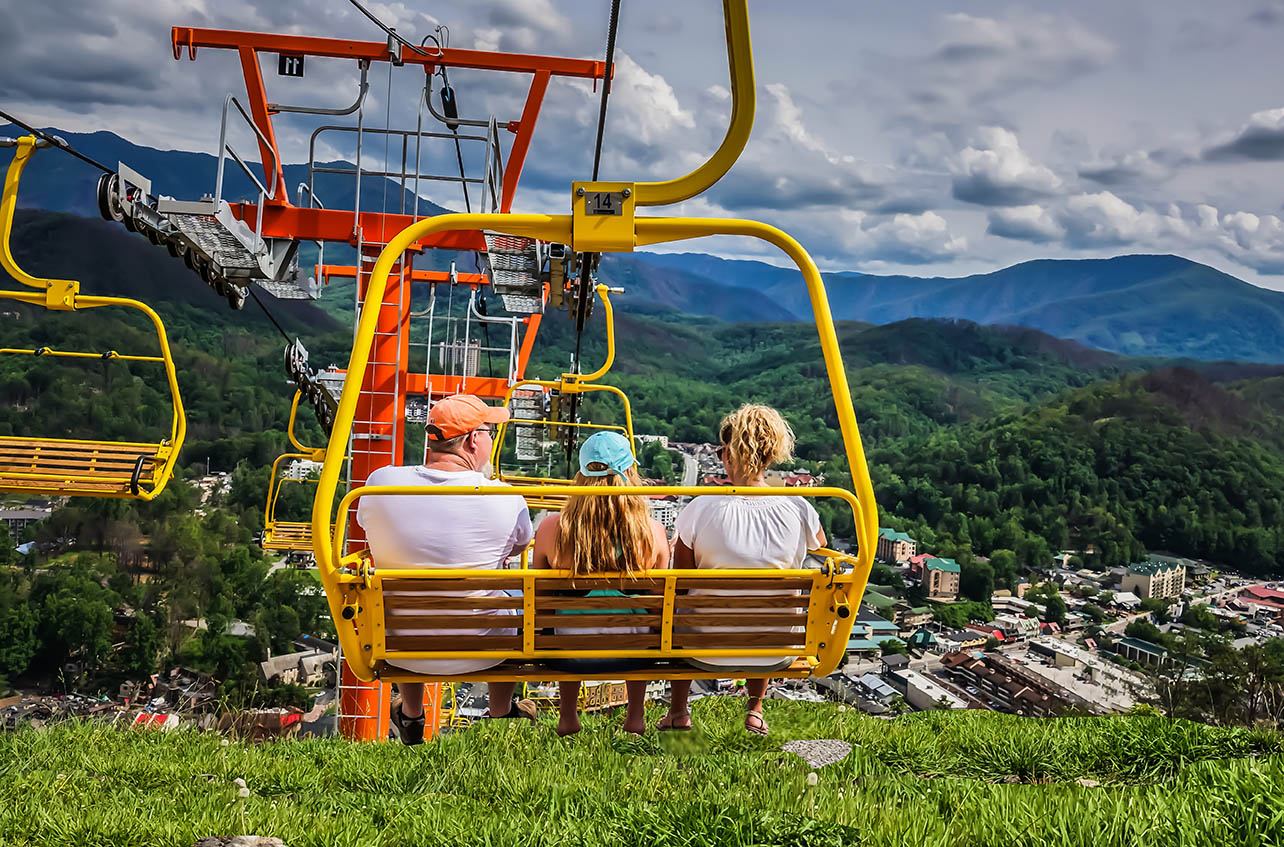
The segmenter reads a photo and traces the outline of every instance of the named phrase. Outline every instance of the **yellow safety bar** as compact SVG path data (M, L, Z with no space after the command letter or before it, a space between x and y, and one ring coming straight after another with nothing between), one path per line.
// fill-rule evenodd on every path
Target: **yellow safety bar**
M19 184L24 169L40 143L31 135L16 140L16 153L7 170L0 205L0 266L18 283L38 291L0 291L0 298L58 311L121 306L143 313L151 322L160 346L161 356L122 355L116 351L90 353L49 348L2 348L0 353L73 358L113 359L163 363L171 399L172 413L169 438L159 443L121 442L4 436L0 441L0 491L76 496L124 497L151 501L169 481L186 433L186 422L172 354L161 317L141 301L126 298L80 295L78 281L37 278L16 265L10 245Z
M287 433L289 441L299 453L307 454L304 458L318 462L324 461L326 447L308 447L301 444L295 434L295 425L300 402L303 396L301 390L296 390L292 402L287 428Z

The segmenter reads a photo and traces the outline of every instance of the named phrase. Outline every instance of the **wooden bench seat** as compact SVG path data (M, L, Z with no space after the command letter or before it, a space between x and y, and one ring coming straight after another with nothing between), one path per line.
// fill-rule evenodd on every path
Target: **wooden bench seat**
M801 676L832 672L845 650L859 595L854 575L828 563L814 570L658 571L631 579L617 574L571 580L565 571L531 570L484 571L378 570L359 578L345 577L339 626L355 626L372 675L391 680L479 679L518 680L745 677L753 670L702 670L686 660L711 659L756 666L788 664L785 670L761 672L766 676ZM477 673L442 677L407 671L401 664L433 659L503 659L502 666ZM581 673L549 668L549 659L624 658L649 662L644 671ZM584 596L594 589L617 589L630 596Z
M0 437L0 490L70 495L85 494L136 496L156 488L170 446L163 444L95 442L66 439L43 439Z
M312 551L312 527L310 522L276 521L265 529L262 542L260 546L265 550Z

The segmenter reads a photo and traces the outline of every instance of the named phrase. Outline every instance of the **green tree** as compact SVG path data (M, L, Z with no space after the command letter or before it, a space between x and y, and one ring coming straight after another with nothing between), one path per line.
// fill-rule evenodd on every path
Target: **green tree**
M141 676L146 676L156 671L157 657L162 646L162 637L154 622L145 614L136 614L131 624L125 661L127 669L132 673Z
M1067 605L1064 599L1059 595L1055 595L1046 601L1044 620L1049 623L1064 624L1066 619Z
M995 579L993 569L990 564L973 562L962 566L960 577L960 591L963 596L973 601L989 603L993 595Z
M998 549L991 552L989 564L994 573L995 584L1009 590L1015 590L1018 582L1018 571L1017 556L1014 551L1007 549Z
M891 638L883 641L880 646L882 655L907 654L907 649L906 644L898 639Z
M26 603L16 603L0 615L0 676L11 679L24 673L28 668L39 647L37 636L37 620Z

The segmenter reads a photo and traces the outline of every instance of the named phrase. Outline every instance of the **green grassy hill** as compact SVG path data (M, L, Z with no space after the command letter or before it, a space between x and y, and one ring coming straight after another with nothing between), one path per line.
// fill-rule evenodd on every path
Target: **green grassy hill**
M205 835L275 835L292 847L347 845L667 845L841 847L852 845L1184 845L1211 844L1276 845L1284 842L1284 745L1277 734L1217 728L1151 717L1024 719L984 712L922 713L887 721L824 704L769 702L770 738L749 737L740 727L742 701L720 697L696 704L697 734L635 737L620 733L617 717L590 719L582 735L560 741L549 723L501 722L478 726L417 749L319 740L225 746L215 734L120 731L81 724L0 735L0 844L80 847L87 844L186 845ZM816 771L778 747L788 739L836 738L853 744L850 756ZM237 799L237 778L245 780L251 796Z

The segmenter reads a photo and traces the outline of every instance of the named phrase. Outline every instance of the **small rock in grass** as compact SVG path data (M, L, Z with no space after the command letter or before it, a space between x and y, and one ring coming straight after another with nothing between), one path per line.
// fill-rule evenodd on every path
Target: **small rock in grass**
M246 788L248 783L242 778L237 778L233 779L233 784L241 788Z
M1098 780L1087 778L1078 778L1076 781L1079 785L1087 787L1096 787L1101 784Z
M812 740L796 740L785 743L781 749L799 756L813 768L819 768L840 761L849 755L852 749L850 744L844 741L831 739L814 739Z
M1007 784L1019 784L1023 781L1019 776L1013 775L1005 775L1001 781L1002 783Z
M194 843L192 847L288 847L280 839L273 837L266 837L250 835L240 835L236 836L210 836L202 838Z

